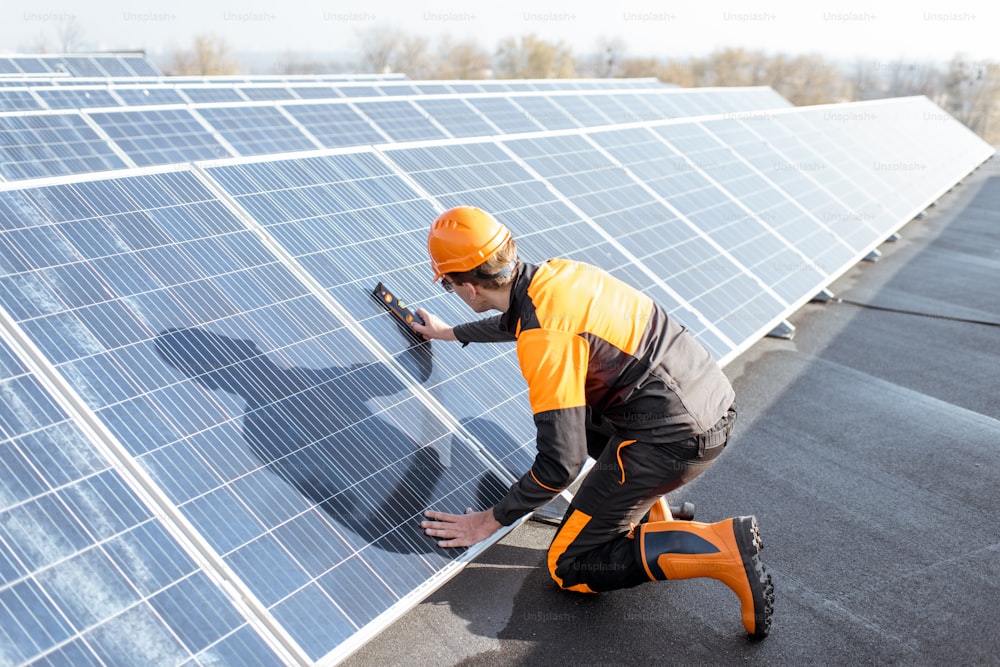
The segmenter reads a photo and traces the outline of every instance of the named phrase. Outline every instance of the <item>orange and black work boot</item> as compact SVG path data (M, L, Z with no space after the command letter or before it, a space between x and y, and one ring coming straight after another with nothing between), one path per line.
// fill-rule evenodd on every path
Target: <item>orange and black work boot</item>
M770 575L759 558L761 541L755 517L743 516L710 524L691 521L667 521L646 523L637 528L642 562L650 579L655 581L662 580L708 577L721 581L737 594L741 602L743 626L752 637L763 638L769 634L774 598L773 586Z

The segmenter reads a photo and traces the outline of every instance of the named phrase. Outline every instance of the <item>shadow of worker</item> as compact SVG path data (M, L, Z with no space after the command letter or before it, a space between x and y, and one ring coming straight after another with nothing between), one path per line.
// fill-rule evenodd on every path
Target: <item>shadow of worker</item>
M385 364L375 363L323 368L283 367L270 360L253 341L227 337L201 328L166 329L154 340L157 352L167 364L211 391L221 390L240 397L246 402L242 431L252 453L268 468L335 520L375 546L396 553L427 553L440 550L419 528L420 517L445 469L435 448L421 445L392 424L375 417L365 401L406 390L406 386ZM413 345L403 357L403 366L421 382L431 375L432 357L429 345Z

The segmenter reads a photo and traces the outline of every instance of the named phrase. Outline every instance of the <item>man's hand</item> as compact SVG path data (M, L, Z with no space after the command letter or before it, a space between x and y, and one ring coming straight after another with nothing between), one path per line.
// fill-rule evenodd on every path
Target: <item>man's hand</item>
M469 508L463 516L428 510L423 515L432 521L422 521L421 526L429 537L444 538L438 541L438 547L463 547L470 546L487 538L503 526L495 519L491 508L481 512L476 512Z
M410 325L413 330L427 339L435 339L451 341L456 341L457 339L454 334L453 328L438 318L422 308L418 308L416 312L426 324L421 324L415 321Z

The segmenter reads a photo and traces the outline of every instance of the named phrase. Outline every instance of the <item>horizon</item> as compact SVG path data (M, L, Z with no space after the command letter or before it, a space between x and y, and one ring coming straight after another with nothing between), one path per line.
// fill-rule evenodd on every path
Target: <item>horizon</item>
M654 7L648 2L630 2L609 9L582 8L552 0L500 7L480 7L451 0L415 5L398 0L329 3L322 0L308 0L291 8L261 0L250 0L241 4L179 0L169 5L145 4L137 7L110 3L80 9L68 0L55 0L40 7L21 2L5 10L6 20L0 22L0 52L32 53L32 47L47 45L51 53L59 51L60 31L75 22L78 51L141 50L158 62L179 50L189 49L196 35L213 34L223 38L237 57L275 56L308 58L357 58L361 34L375 27L395 28L410 36L426 37L434 47L444 34L460 41L471 37L492 53L501 39L534 34L546 41L566 44L578 58L597 54L605 44L618 40L624 45L623 58L688 59L728 47L793 55L819 55L836 63L946 63L959 53L974 62L1000 61L995 26L1000 25L1000 10L981 0L952 6L925 3L904 7L884 1L854 6L803 6L788 0L769 0L748 7L731 1L706 0L693 7Z

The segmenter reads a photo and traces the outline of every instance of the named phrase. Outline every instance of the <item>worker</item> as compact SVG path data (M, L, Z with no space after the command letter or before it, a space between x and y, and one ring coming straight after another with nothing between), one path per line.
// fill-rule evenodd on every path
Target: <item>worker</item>
M421 308L417 311L425 322L411 325L424 338L470 342L514 341L536 427L536 454L533 464L492 509L456 515L427 509L420 526L443 547L469 547L552 500L577 478L589 454L596 461L576 492L547 552L547 564L552 579L564 590L593 593L631 587L647 581L711 577L724 582L741 600L743 626L752 638L766 637L771 625L774 585L759 556L761 543L755 516L742 516L714 523L673 520L663 496L705 471L723 451L736 421L735 392L718 365L689 332L649 297L593 265L557 258L537 264L522 262L510 230L483 209L461 205L443 212L431 225L427 244L435 281L478 313L496 310L501 314L453 327Z

